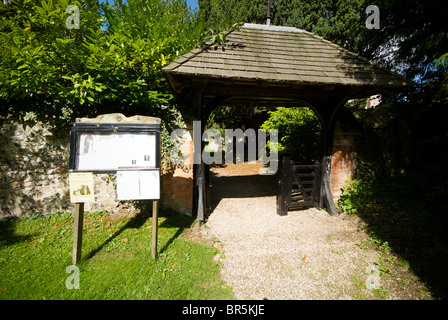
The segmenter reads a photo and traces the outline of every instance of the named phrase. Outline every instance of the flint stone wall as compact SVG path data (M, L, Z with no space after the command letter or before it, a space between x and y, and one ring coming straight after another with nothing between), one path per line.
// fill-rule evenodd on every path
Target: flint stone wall
M12 121L3 119L0 125L0 217L29 215L35 213L47 214L62 211L72 211L74 207L69 198L68 171L70 150L68 132L66 141L57 140L50 131L49 126L40 124L22 124ZM96 211L105 210L115 213L130 213L140 209L129 202L116 200L116 188L113 175L103 174L94 174L95 202L85 204L85 211ZM173 174L162 176L162 204L184 213L191 215L192 205L192 200L187 196L176 198L178 183L181 190L192 188L192 170L180 174L177 171Z

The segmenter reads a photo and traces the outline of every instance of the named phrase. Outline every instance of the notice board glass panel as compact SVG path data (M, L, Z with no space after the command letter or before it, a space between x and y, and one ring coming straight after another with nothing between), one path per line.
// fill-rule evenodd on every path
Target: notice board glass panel
M105 170L116 170L130 168L156 168L157 161L156 151L158 150L157 145L156 136L154 132L119 132L115 133L103 132L79 132L77 136L77 144L75 170L90 171Z

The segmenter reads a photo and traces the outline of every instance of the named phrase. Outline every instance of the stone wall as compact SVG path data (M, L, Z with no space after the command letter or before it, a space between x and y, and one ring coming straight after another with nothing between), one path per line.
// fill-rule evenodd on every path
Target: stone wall
M60 142L56 143L47 127L40 125L29 126L15 123L10 121L4 121L0 128L0 199L1 203L0 210L0 215L21 215L36 212L45 212L49 213L57 211L70 209L68 194L68 145Z
M32 214L38 212L44 214L74 210L74 205L70 203L68 181L69 151L68 132L66 141L56 140L50 131L48 126L39 124L25 125L3 119L0 129L0 216L19 216ZM164 173L162 177L162 205L192 215L192 206L193 174L192 169L187 168L183 170L177 169L173 174ZM86 203L85 211L96 211L105 210L117 213L130 213L139 209L129 201L116 201L116 188L113 175L103 174L94 174L95 203ZM192 139L185 141L182 147L192 151Z

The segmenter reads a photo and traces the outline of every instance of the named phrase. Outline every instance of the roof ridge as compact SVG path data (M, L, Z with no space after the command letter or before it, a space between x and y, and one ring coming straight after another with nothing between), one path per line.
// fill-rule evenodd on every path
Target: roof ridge
M256 29L272 31L276 31L293 32L298 32L300 33L305 31L305 30L293 27L269 25L261 24L246 23L241 27L251 29Z

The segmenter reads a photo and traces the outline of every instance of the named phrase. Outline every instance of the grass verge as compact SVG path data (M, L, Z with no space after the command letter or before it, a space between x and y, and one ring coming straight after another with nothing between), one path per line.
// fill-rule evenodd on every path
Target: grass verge
M407 176L385 179L380 182L375 181L367 183L362 183L356 180L351 181L352 187L344 190L339 203L339 207L348 214L355 214L363 220L364 226L361 231L366 232L371 238L358 244L363 249L367 249L372 245L377 246L382 253L380 262L378 266L380 273L386 277L393 271L398 274L401 269L409 269L430 291L433 299L448 299L448 277L446 273L448 266L448 239L446 231L448 227L448 217L445 213L443 199L446 195L446 186L433 185L431 190L422 188L423 185L432 185L425 182L426 176L422 174L417 176ZM405 287L413 281L403 277L397 277L396 287ZM423 286L414 286L414 291L424 291ZM415 181L420 181L420 185Z
M73 212L45 215L34 215L18 219L6 219L0 221L0 299L180 299L234 299L233 293L230 288L224 284L219 275L219 263L212 260L218 249L206 245L192 242L185 238L183 231L193 223L192 219L182 214L170 211L162 211L159 220L159 235L158 239L159 257L155 262L150 256L151 238L151 219L148 215L140 214L133 217L120 217L115 219L106 212L86 213L84 217L83 250L82 259L78 265L79 271L80 289L66 289L66 279L72 274L66 273L66 269L71 263L71 255L73 231Z

